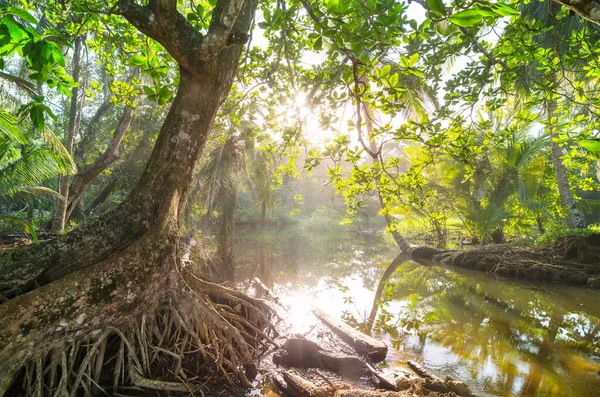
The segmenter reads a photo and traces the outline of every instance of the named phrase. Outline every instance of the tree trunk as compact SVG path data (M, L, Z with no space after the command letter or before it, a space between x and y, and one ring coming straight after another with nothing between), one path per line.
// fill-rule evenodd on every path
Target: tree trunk
M77 163L81 165L85 164L85 159L90 143L95 139L96 135L95 133L97 126L109 110L110 110L115 106L108 100L110 99L105 99L89 122L87 126L86 131L82 138L79 142L75 151L74 158Z
M367 129L367 136L369 140L369 148L365 145L361 136L360 141L363 147L369 154L373 166L381 163L379 156L380 156L380 149L375 141L371 139L373 128L373 122L370 108L367 103L359 102L363 106L359 106L357 113L358 121L359 126L362 122L361 112L364 112L365 121ZM393 223L391 218L388 213L384 213L384 218L393 237L399 248L404 252L410 253L417 246L411 243L398 232L393 229ZM378 179L376 178L374 182L375 184L380 204L382 210L385 210L385 204L381 192ZM362 134L359 128L359 134Z
M75 39L73 58L73 81L79 85L73 87L70 105L68 126L65 141L65 148L70 155L73 151L73 143L76 132L79 126L81 101L80 94L80 77L82 62L82 52L85 41L85 36L81 36ZM53 218L51 230L55 233L59 234L63 233L67 216L67 201L69 194L69 189L70 177L67 173L60 178L59 193L64 199L58 201L56 213Z
M585 228L585 221L582 215L577 208L571 191L566 168L562 160L563 151L557 141L559 137L556 127L552 125L552 119L555 115L557 109L557 105L556 101L552 100L546 103L547 121L547 127L551 140L551 148L553 164L559 193L562 207L567 225L570 229L579 228ZM556 80L555 75L552 79Z
M152 312L167 300L174 301L183 330L201 343L193 349L197 352L204 343L215 346L217 365L241 376L242 383L249 384L243 373L252 376L256 373L247 341L254 338L245 329L257 331L260 303L231 290L207 283L190 274L179 265L179 213L217 110L230 89L257 1L219 0L213 12L213 21L206 41L176 10L176 4L169 0L141 6L129 0L120 0L118 5L122 15L139 29L162 44L180 64L180 84L145 170L133 191L115 211L54 240L0 257L0 287L13 298L0 306L0 397L10 386L17 371L29 362L39 363L38 377L43 378L41 369L51 350L59 354L66 344L113 331L117 327L145 322L143 315ZM223 303L237 307L238 313L222 309ZM196 330L205 329L202 335L190 327L190 322L198 322ZM121 340L127 342L127 335L122 335ZM32 289L28 294L15 296Z
M108 182L100 192L91 204L87 207L85 211L86 215L94 215L106 200L115 188L121 176L113 173L113 174Z
M541 234L545 234L545 228L543 223L543 219L542 216L537 216L536 218L536 222L538 229L538 230L540 233Z
M84 192L90 182L117 160L119 159L119 150L122 139L129 129L133 118L133 109L127 105L123 111L121 118L112 138L108 146L102 155L97 158L93 163L81 168L75 176L69 189L68 202L66 212L66 219L69 220L73 211L83 197Z
M87 216L99 215L99 211L103 204L116 187L120 187L127 178L133 178L137 182L145 166L152 148L149 138L155 134L152 130L146 130L143 134L138 144L130 155L123 161L119 163L116 167L107 183L94 200L85 210ZM141 168L138 173L131 171Z

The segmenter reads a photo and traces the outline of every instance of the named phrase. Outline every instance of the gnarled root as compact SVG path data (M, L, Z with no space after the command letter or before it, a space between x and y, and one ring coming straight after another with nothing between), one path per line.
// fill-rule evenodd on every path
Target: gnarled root
M207 381L228 381L230 385L247 387L257 371L254 360L268 344L273 344L270 320L271 311L264 302L247 296L231 288L207 282L182 269L173 255L142 244L130 247L123 255L76 273L0 305L0 397L8 390L8 395L79 395L113 394L117 390L128 387L169 391L189 392L206 386ZM144 260L152 261L153 266L139 264Z
M227 379L231 386L250 386L250 379L257 375L254 362L262 337L251 333L268 325L268 313L255 311L256 306L240 297L233 302L224 302L231 291L225 287L213 286L212 293L222 301L218 305L213 301L203 301L197 297L188 295L185 301L164 301L154 313L141 315L133 323L91 332L85 337L53 349L39 359L25 363L6 395L40 396L45 395L82 395L113 394L120 389L130 387L180 392L194 392L207 386L207 381ZM237 311L235 320L230 322L224 318ZM254 313L254 318L245 317L245 313ZM260 331L266 335L270 330Z

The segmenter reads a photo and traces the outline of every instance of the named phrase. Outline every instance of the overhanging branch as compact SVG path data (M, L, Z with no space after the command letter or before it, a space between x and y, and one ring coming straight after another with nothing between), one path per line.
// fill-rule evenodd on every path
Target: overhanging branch
M553 1L569 8L576 13L581 17L593 23L600 25L600 4L594 0L553 0Z
M119 0L118 5L119 13L125 17L128 21L144 34L160 43L178 63L183 69L188 69L193 65L195 56L202 44L203 38L202 34L195 29L176 9L176 2L173 0L154 0L149 2L148 6L142 6L134 2L134 0Z

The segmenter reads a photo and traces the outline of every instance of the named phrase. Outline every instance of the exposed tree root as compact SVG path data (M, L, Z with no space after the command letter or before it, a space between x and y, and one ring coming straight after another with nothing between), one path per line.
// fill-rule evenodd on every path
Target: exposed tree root
M257 371L254 361L269 343L274 343L271 336L273 330L270 324L270 309L262 301L248 297L230 288L207 282L184 270L180 275L181 287L171 291L156 307L126 321L100 327L68 339L29 359L19 368L9 366L2 371L14 379L5 395L34 396L82 396L112 395L122 388L135 387L139 389L188 393L204 388L217 381L222 384L223 379L232 386L249 387ZM10 376L10 369L18 371L16 375Z
M98 272L105 285L98 280L84 278L89 284L64 279L8 302L1 307L14 316L5 316L2 329L7 332L17 326L15 337L1 344L3 354L10 358L0 364L0 396L8 388L6 395L41 396L47 395L76 396L112 395L123 387L187 393L204 388L212 382L225 380L232 386L249 387L257 371L254 361L273 340L274 331L270 323L271 310L264 302L244 295L228 287L208 282L177 266L177 272L161 279L170 282L157 303L139 304L140 312L122 311L123 318L118 317L120 306L115 306L110 297L114 295L120 304L128 300L121 298L123 283L131 282L132 278L116 283L119 279L113 272L107 281L107 273ZM44 303L35 301L36 292L48 299L54 290L60 291L63 285L70 286L75 296L89 300L90 295L108 300L90 309L102 320L95 327L77 322L96 323L93 319L74 312L69 320L69 306L58 305L49 311L42 311ZM25 356L9 353L31 334L32 338L57 338L53 343L32 342L39 347ZM39 321L45 320L36 314L50 315L54 308L62 317L52 320L56 328L43 331L43 327L27 330L31 314ZM144 283L150 294L129 290L126 294L147 299L151 296L161 296L155 285L155 277L143 278L132 282ZM74 302L64 293L58 299ZM115 308L117 316L105 312ZM94 286L105 294L100 297ZM15 315L8 308L21 311Z

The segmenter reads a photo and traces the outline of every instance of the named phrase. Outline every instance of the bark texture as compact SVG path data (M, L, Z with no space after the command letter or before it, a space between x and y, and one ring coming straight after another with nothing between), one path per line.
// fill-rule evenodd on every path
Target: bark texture
M208 33L204 36L197 32L176 9L176 2L171 0L150 1L146 7L129 0L119 0L119 12L141 31L161 43L180 64L180 84L145 170L133 191L116 210L56 239L0 257L0 290L9 300L0 306L0 395L10 388L16 372L33 362L36 376L43 378L43 364L53 351L60 356L63 347L101 334L99 341L111 332L119 334L118 328L142 322L145 314L152 315L165 300L177 302L177 318L187 339L198 338L197 352L204 343L217 349L212 358L218 368L240 375L243 385L256 373L248 342L258 335L261 322L261 304L226 288L209 284L187 272L181 265L179 254L179 213L217 110L229 91L256 6L256 0L218 0ZM129 373L127 379L149 385L154 383L144 381L141 368ZM124 335L119 339L130 347L132 341ZM81 371L91 367L83 362ZM33 394L42 393L41 384ZM137 354L134 348L129 354Z
M560 4L569 8L583 18L591 22L596 24L600 24L600 3L594 0L553 0Z

